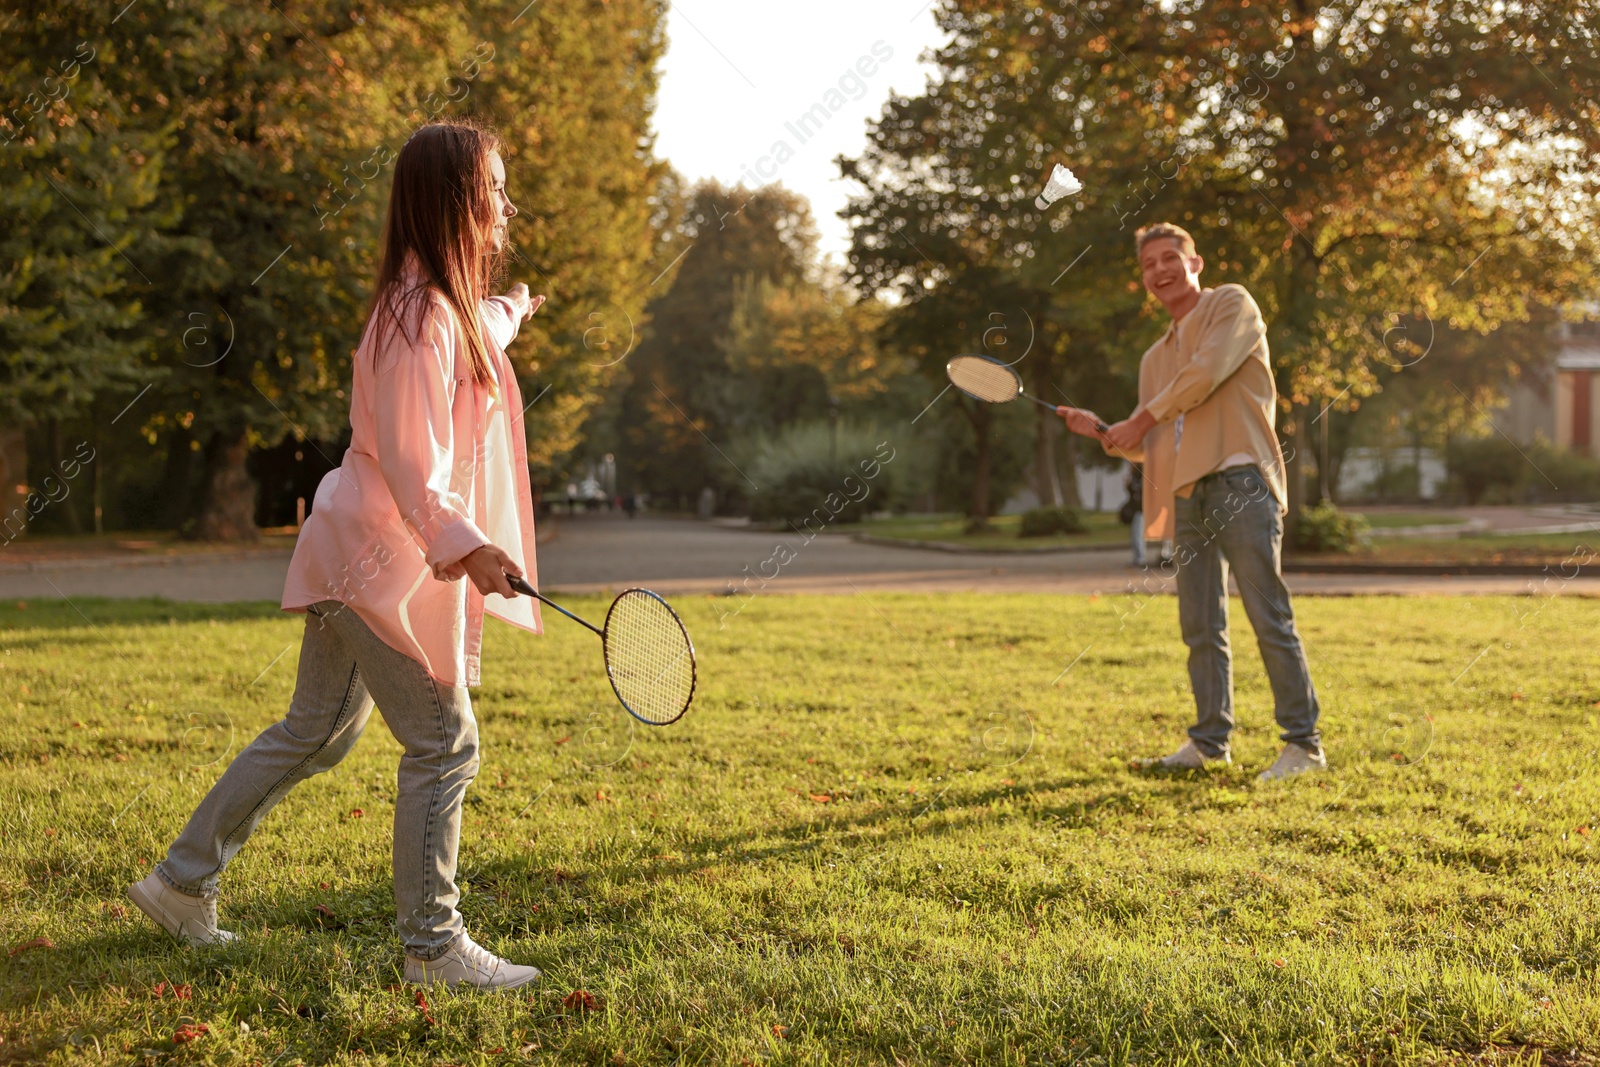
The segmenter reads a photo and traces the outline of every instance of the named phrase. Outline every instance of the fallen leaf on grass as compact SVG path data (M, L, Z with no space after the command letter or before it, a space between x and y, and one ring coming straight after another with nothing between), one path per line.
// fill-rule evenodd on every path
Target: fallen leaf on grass
M566 1009L574 1011L593 1011L598 1010L602 1003L601 999L586 991L579 989L571 992L563 999L563 1004Z
M831 801L832 797L828 794L808 794L811 800L818 803L827 803Z
M177 1044L186 1044L210 1032L207 1024L200 1023L198 1024L186 1024L178 1028L173 1035L173 1041Z
M365 814L364 810L360 808L354 808L350 813L350 818L355 819L363 818Z
M1272 961L1272 966L1279 968L1283 968L1287 966L1287 960L1283 958L1277 958Z
M1579 835L1586 836L1590 835L1590 829L1587 825L1576 827L1576 831Z
M570 736L558 739L554 741L554 744L561 745L566 743L571 740Z
M774 1023L771 1028L773 1036L780 1038L786 1037L789 1031L789 1026Z
M192 986L188 984L169 983L163 980L151 987L150 992L152 997L160 999L170 992L175 999L182 1000L192 1000Z
M36 948L55 949L54 943L45 937L38 937L22 943L8 950L8 957L14 957L22 953Z
M431 1026L437 1025L429 1010L429 1005L426 997L423 991L419 989L415 994L415 1002L423 1017L427 1024Z

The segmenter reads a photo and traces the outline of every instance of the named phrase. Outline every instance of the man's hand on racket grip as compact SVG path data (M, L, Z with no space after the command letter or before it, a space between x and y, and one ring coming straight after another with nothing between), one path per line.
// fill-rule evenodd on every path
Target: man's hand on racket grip
M522 578L523 572L513 559L496 545L486 543L443 570L447 579L454 580L463 576L469 577L481 594L498 593L505 598L513 598L519 595L508 583L507 573Z
M1096 414L1089 410L1066 406L1058 406L1055 410L1064 420L1069 430L1077 434L1099 440L1104 440L1099 428L1103 423Z
M517 308L524 321L532 316L546 299L543 295L531 296L528 286L523 283L515 283L506 295Z
M1111 426L1103 437L1113 448L1136 453L1147 434L1156 424L1156 419L1146 410L1141 408L1128 418Z

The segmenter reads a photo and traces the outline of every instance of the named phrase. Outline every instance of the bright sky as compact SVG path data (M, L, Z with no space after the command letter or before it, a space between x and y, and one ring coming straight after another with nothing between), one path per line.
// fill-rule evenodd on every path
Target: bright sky
M891 89L903 95L919 94L929 69L917 57L940 41L931 3L920 0L808 0L803 4L780 4L766 0L672 0L656 113L657 153L690 180L709 177L754 188L774 181L809 198L820 233L822 252L840 260L849 243L847 224L836 215L856 186L839 178L834 156L858 154L865 142L865 122L879 115Z

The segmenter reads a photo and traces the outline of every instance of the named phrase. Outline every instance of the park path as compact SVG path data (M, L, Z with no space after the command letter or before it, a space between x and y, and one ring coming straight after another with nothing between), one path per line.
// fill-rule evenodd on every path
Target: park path
M553 518L539 549L539 574L544 589L595 593L639 584L666 594L849 593L864 591L951 592L969 591L1099 594L1172 592L1155 567L1143 572L1129 567L1126 548L1029 554L949 553L857 542L842 534L822 534L809 542L798 534L764 533L689 520L604 513ZM107 597L154 597L201 602L280 599L290 553L282 547L255 550L185 553L162 557L118 556L8 560L0 553L0 599ZM1437 576L1291 573L1285 579L1295 595L1553 593L1600 596L1600 576L1552 583L1530 576Z

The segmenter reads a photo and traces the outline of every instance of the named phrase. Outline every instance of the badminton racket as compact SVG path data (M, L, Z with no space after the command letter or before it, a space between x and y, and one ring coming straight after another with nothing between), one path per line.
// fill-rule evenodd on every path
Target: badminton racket
M641 588L630 588L619 595L609 608L603 628L599 628L539 593L524 578L505 575L515 591L531 596L601 637L607 674L619 702L630 714L647 725L661 726L675 722L685 714L692 702L696 683L696 662L693 644L677 613L657 594Z
M1007 403L1021 396L1056 413L1058 406L1024 393L1022 380L1010 366L987 356L972 354L961 354L949 360L946 367L949 380L957 389L977 400L990 403ZM1097 420L1096 427L1101 433L1108 432L1109 426Z

